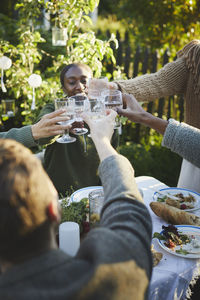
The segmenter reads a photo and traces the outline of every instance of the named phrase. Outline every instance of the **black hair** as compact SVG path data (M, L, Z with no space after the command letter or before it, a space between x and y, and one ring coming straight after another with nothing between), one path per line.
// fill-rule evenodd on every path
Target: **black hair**
M92 75L92 71L91 69L88 65L81 63L74 63L66 65L65 65L61 71L60 76L60 82L62 87L64 87L64 79L65 75L68 71L70 69L73 67L83 67L89 70L91 73Z

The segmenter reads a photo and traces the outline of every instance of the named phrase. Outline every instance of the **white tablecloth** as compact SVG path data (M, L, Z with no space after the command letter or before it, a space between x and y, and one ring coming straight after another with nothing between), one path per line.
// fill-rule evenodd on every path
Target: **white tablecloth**
M155 250L163 253L163 257L159 264L153 269L152 277L149 290L149 300L182 300L186 299L186 295L189 291L188 292L189 283L199 274L200 276L200 259L194 259L182 258L171 254L162 249L158 244L156 239L153 239L153 243ZM149 205L150 202L153 201L152 197L155 191L161 188L167 187L166 185L156 179L152 177L146 176L139 176L141 177L136 177L136 181L139 188L142 190L143 194L144 201L148 208L152 218L153 226L153 232L160 232L162 229L162 225L168 224L153 213ZM197 215L200 215L200 212L198 211Z

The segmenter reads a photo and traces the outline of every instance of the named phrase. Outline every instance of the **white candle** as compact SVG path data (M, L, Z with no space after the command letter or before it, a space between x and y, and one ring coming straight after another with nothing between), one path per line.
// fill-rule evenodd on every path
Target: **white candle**
M80 233L79 226L77 223L73 222L65 222L59 225L59 248L65 252L66 253L72 256L75 256L79 248L80 244Z

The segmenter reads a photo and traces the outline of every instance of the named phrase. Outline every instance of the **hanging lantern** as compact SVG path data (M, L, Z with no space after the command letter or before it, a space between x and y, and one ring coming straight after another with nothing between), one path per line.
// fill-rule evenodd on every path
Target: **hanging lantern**
M31 110L34 110L35 108L35 88L39 87L41 85L42 81L42 79L40 75L36 74L33 74L29 76L28 81L29 85L33 88L33 97L32 101Z
M4 70L6 70L10 68L12 64L12 60L6 56L2 56L0 59L1 76L1 87L3 92L7 92L7 90L4 84L3 78L4 74Z
M66 46L67 39L68 37L67 32L67 28L65 28L53 27L52 30L52 45L55 46Z

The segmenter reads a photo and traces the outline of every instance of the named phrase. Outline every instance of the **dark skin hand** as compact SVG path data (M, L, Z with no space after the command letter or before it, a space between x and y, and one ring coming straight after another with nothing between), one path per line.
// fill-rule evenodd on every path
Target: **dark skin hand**
M151 128L162 134L164 134L168 123L167 121L160 118L158 118L149 113L145 111L142 107L132 95L124 94L123 95L123 101L126 105L125 109L118 108L117 111L119 115L127 117L130 120L136 123L139 123Z

